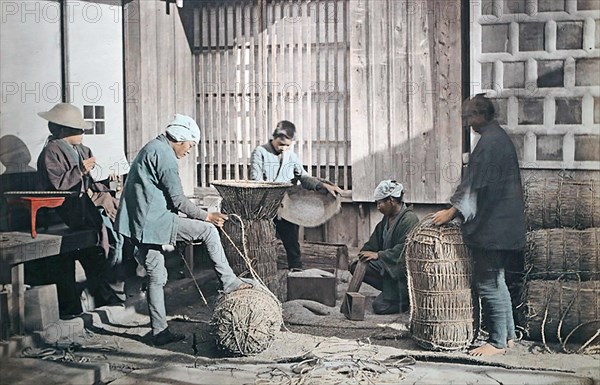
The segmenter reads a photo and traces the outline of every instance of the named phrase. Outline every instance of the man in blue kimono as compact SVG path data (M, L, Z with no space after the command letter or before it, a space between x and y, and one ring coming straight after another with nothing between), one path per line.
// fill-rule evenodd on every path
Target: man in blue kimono
M302 187L309 190L321 191L325 193L330 193L334 195L342 193L341 189L329 182L310 176L304 169L298 157L290 148L293 142L296 130L295 124L285 120L279 122L274 130L272 139L267 143L256 148L251 155L250 179L257 181L296 183L299 181ZM282 218L275 218L276 231L283 244L287 255L289 270L301 270L302 266L298 232L299 226Z
M518 160L515 148L509 136L494 119L495 110L491 101L482 95L478 95L464 103L463 112L469 126L481 136L470 157L469 163L459 186L450 200L452 207L434 214L433 223L439 225L446 223L459 215L463 218L463 239L470 249L474 262L474 270L473 277L482 303L484 320L489 332L489 338L487 343L470 351L469 354L476 356L486 356L502 353L514 343L515 329L510 294L505 279L505 267L512 260L519 257L526 244L526 230L523 194Z
M159 346L185 339L184 335L171 332L168 328L164 298L164 285L168 281L163 252L172 251L176 242L190 243L196 241L202 241L207 247L209 256L215 265L215 269L225 293L247 286L234 274L227 261L216 226L221 227L228 218L224 214L217 212L208 213L192 203L184 194L179 174L177 159L185 157L200 140L200 129L192 118L178 114L167 127L165 132L145 145L140 151L131 165L124 187L116 220L116 229L136 244L139 250L136 258L145 268L149 278L147 294L154 344ZM179 217L180 212L188 217Z

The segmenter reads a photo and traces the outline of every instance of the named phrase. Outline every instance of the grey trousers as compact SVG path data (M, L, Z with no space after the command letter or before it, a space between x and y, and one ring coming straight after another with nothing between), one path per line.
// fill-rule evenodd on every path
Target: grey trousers
M188 244L197 241L202 241L207 247L210 259L214 262L217 275L221 282L225 293L235 290L243 283L233 272L228 262L223 249L218 231L215 226L207 222L186 218L178 218L177 240ZM147 299L153 334L157 335L168 327L167 323L164 296L164 287L168 278L162 245L153 245L143 244L138 246L139 251L135 258L145 267L149 279L147 293Z
M493 250L471 249L474 261L474 273L473 275L477 292L481 299L483 318L488 330L489 338L487 342L497 348L502 349L507 347L507 340L513 340L516 338L514 321L510 294L505 281L505 267L507 258L511 258L516 253L513 251Z

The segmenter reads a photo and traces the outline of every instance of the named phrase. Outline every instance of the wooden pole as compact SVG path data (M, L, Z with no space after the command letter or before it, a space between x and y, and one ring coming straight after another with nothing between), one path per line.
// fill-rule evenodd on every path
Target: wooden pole
M368 262L364 262L359 260L357 263L356 268L353 273L352 278L349 284L347 292L358 292L363 281L364 276L367 268ZM340 310L341 313L345 314L349 314L349 308L346 297L348 296L344 295L342 304Z

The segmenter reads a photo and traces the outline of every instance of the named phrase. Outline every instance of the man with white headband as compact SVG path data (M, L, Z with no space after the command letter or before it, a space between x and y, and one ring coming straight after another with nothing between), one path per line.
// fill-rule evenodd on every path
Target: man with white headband
M373 310L375 314L392 314L406 311L409 307L408 297L406 265L403 253L404 244L409 233L420 221L411 207L407 207L403 200L403 185L393 180L384 180L375 188L374 197L378 209L384 216L358 254L360 260L368 263L363 281L382 291L373 303ZM350 265L350 271L354 273L358 260Z
M190 243L201 240L207 247L208 252L225 292L230 292L246 286L233 272L229 265L222 247L218 231L215 226L221 227L228 216L218 212L209 213L195 205L184 195L178 168L177 160L186 156L199 141L200 137L199 127L192 118L182 115L176 115L175 119L168 125L165 132L145 145L138 154L132 164L124 186L115 226L119 232L130 239L138 246L139 252L136 258L145 268L149 277L148 288L148 304L152 328L154 345L159 346L185 339L184 335L171 332L167 325L163 286L167 283L167 271L165 266L163 252L173 250L176 242ZM187 218L179 217L179 212L185 214Z

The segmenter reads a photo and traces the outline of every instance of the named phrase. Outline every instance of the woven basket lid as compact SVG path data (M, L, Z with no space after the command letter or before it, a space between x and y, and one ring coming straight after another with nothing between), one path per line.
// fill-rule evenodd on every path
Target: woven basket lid
M331 194L308 190L297 185L289 189L284 197L279 210L278 216L288 221L304 227L316 227L326 222L334 216L341 209L341 200L339 196L335 197Z

